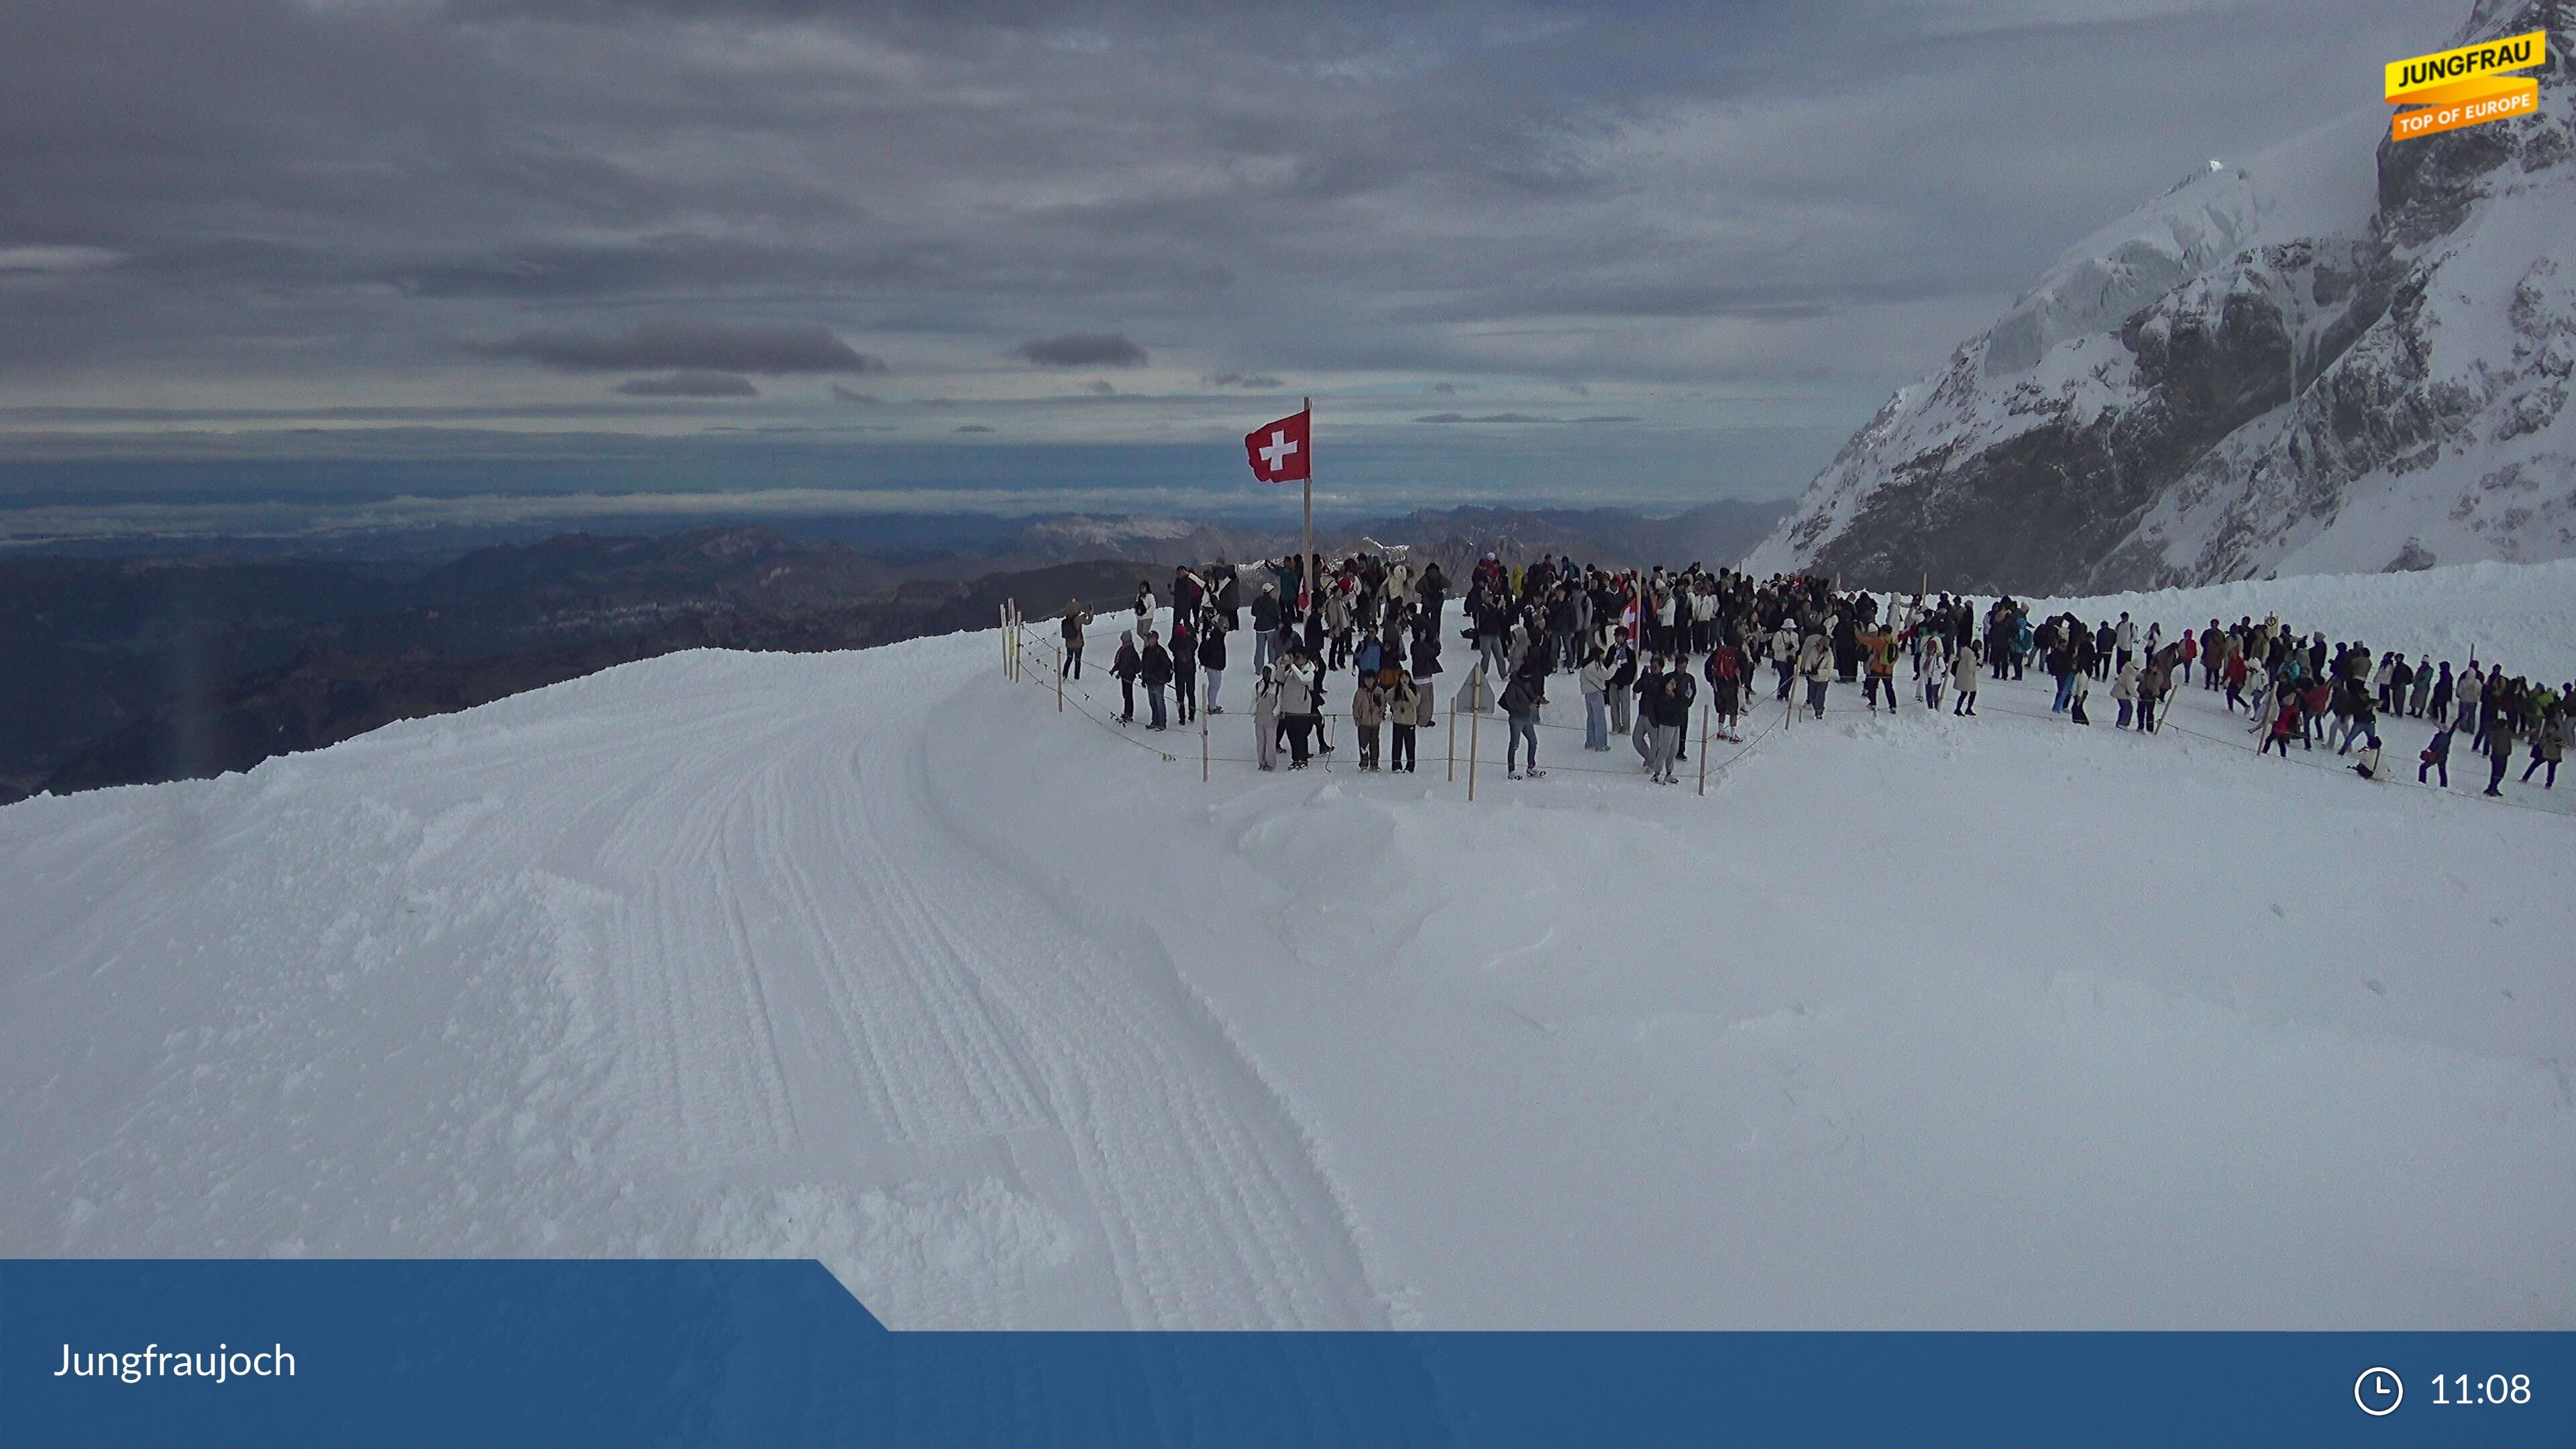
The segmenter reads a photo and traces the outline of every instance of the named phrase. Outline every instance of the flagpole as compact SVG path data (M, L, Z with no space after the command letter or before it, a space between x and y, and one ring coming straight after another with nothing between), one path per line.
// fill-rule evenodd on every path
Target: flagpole
M1301 577L1305 608L1311 610L1319 601L1312 528L1312 462L1314 443L1311 396L1303 399L1303 409L1307 415L1307 440L1308 454L1303 487L1304 519L1303 533L1304 553L1301 559Z

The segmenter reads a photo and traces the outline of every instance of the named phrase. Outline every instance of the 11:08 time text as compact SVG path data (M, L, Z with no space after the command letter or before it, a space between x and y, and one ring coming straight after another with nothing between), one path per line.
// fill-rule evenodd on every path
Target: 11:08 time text
M2529 1374L2491 1374L2479 1381L2464 1373L2451 1376L2436 1376L2432 1381L2435 1404L2527 1404L2532 1397Z

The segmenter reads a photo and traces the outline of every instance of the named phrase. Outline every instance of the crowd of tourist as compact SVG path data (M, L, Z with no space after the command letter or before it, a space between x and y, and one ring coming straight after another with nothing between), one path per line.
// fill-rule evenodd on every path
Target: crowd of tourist
M2458 666L2262 619L2211 620L2167 638L2162 623L2033 614L2016 599L1837 590L1830 580L1792 574L1758 580L1732 569L1605 569L1551 557L1514 569L1486 553L1459 586L1434 561L1417 567L1399 551L1319 561L1311 589L1299 559L1176 568L1164 598L1142 579L1110 669L1122 688L1121 724L1134 724L1141 687L1152 732L1224 712L1220 694L1234 654L1247 650L1258 767L1299 769L1334 749L1329 719L1349 719L1362 770L1413 770L1419 731L1432 728L1450 602L1458 602L1458 642L1472 650L1457 708L1498 708L1508 723L1506 766L1511 779L1540 779L1538 722L1554 680L1569 675L1585 706L1585 750L1609 752L1613 735L1628 735L1649 780L1676 784L1694 714L1704 696L1715 735L1740 742L1748 699L1767 671L1773 701L1823 718L1832 688L1860 683L1869 713L1917 708L1974 718L1983 681L2039 673L2055 685L2050 714L2089 726L2092 685L2107 684L2117 729L2159 732L2177 691L2197 686L2243 714L2261 752L2328 749L2368 780L2385 777L2383 732L2400 719L2425 722L2418 779L2447 785L2455 735L2490 763L2486 794L2497 795L2518 752L2551 789L2568 736L2571 687L2529 680L2473 658ZM1093 609L1075 601L1062 610L1063 671L1078 680Z

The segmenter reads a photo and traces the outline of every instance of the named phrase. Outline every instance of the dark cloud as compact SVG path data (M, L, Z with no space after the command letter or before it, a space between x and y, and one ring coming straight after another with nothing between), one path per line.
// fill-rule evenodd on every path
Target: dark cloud
M830 387L831 394L836 400L846 403L866 405L879 405L882 401L878 396L855 391L835 381Z
M660 377L632 379L615 386L614 391L621 395L645 398L746 398L759 396L758 390L750 380L737 374L705 371L682 371Z
M1284 385L1281 379L1270 375L1253 373L1228 372L1203 376L1202 381L1209 386L1223 388L1238 388L1249 391L1260 390L1276 390Z
M1011 355L1037 365L1057 367L1078 367L1101 366L1124 367L1143 366L1148 360L1145 350L1120 333L1074 333L1025 342L1014 348Z
M1591 415L1576 418L1572 421L1578 424L1625 424L1641 422L1642 418L1636 415Z
M1105 380L1096 379L1084 385L1083 391L1094 396L1106 397L1115 395L1117 390L1113 385Z
M463 349L475 355L498 359L521 359L563 371L590 372L667 368L759 374L870 373L888 370L883 360L856 351L820 326L784 327L738 326L699 322L647 323L611 334L567 330L534 332L499 340L466 342Z
M1436 395L1443 396L1455 396L1458 392L1457 386L1453 383L1443 381L1432 385L1430 391Z
M995 432L993 428L985 425L977 424L965 424L957 426L953 431L960 434L989 434Z
M1424 424L1457 424L1462 423L1495 424L1551 423L1561 420L1542 416L1513 412L1504 412L1472 416L1451 412L1416 417L1413 421Z

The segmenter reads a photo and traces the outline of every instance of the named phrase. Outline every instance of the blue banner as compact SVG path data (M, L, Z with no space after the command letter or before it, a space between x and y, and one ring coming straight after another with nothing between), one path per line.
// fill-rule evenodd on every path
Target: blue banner
M38 1445L948 1445L1567 1444L2576 1445L2576 1336L2564 1333L1314 1333L890 1333L814 1262L177 1262L0 1263L0 1443Z

